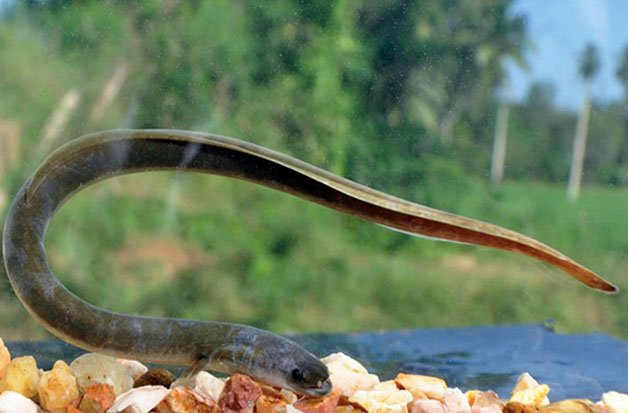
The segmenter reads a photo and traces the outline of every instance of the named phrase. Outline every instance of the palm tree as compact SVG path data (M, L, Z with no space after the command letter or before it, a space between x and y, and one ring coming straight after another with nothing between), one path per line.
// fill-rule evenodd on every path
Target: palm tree
M627 102L628 100L628 45L624 50L624 52L619 62L617 69L615 73L618 80L624 88L624 96Z
M477 2L477 9L482 11L482 19L492 19L493 27L489 36L478 35L482 24L475 27L474 31L470 29L454 31L448 39L454 47L453 57L458 63L448 73L449 80L445 86L447 99L440 110L440 141L447 143L452 141L454 127L462 113L477 101L485 90L493 90L504 83L506 75L505 61L509 59L523 69L528 69L523 53L527 40L526 36L527 20L524 16L511 15L508 11L514 2L510 0L499 2ZM447 11L448 15L456 16L463 21L472 21L478 18L475 14L467 15L473 10L463 3L454 2L455 6ZM499 110L506 127L508 122L508 102L501 104ZM444 35L451 31L451 21L443 17ZM476 64L469 64L473 60ZM476 85L475 89L469 85Z
M615 74L617 79L624 89L624 107L625 109L628 104L628 47L627 45L620 59ZM618 155L617 160L618 166L619 168L618 177L625 176L625 171L627 171L626 165L628 162L628 147L624 144ZM623 113L624 131L624 141L626 140L628 129L628 111L624 110ZM620 180L624 180L626 178L620 178Z
M581 110L578 117L576 132L574 138L572 162L570 172L567 192L569 200L574 201L578 199L580 191L584 159L585 157L587 135L591 102L590 99L590 91L592 80L599 71L600 61L597 49L594 44L590 43L586 46L580 62L579 73L584 81L583 98Z

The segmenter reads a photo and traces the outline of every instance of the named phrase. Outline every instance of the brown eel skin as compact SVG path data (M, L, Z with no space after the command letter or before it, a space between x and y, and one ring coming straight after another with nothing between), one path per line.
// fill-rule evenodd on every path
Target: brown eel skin
M44 243L47 228L57 209L76 192L94 182L128 173L158 170L186 170L242 179L283 191L339 211L398 230L417 235L502 249L533 257L561 269L591 288L607 292L617 292L616 287L566 256L538 241L501 227L441 211L403 200L360 185L290 157L253 144L226 137L203 133L174 130L114 130L91 134L69 142L50 155L18 192L8 214L3 235L4 260L8 276L17 295L27 309L41 324L58 337L81 348L110 355L158 363L191 365L188 375L205 368L232 374L237 372L247 374L261 382L286 388L302 394L317 396L328 394L331 389L327 368L312 354L286 338L248 326L221 322L147 317L114 313L91 305L68 291L53 274L48 264Z

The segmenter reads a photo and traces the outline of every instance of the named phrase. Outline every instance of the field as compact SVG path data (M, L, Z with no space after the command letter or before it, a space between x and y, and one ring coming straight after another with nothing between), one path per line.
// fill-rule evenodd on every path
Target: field
M543 322L551 318L560 332L600 331L626 339L628 335L628 284L624 274L628 264L628 225L625 219L628 192L624 189L586 187L579 202L567 203L563 186L535 183L508 183L496 188L475 180L440 188L439 196L430 200L430 205L503 225L540 239L595 270L627 291L614 296L591 291L567 276L534 260L499 251L408 237L277 192L234 180L190 174L154 173L122 177L90 187L69 201L53 220L46 243L55 273L73 292L92 303L120 312L241 322L280 332L337 332L411 328ZM0 336L9 340L48 337L19 304L3 276Z

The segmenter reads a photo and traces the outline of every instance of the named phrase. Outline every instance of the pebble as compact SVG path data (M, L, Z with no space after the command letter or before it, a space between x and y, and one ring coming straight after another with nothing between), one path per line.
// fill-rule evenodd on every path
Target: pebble
M293 404L298 400L298 396L293 392L289 390L283 389L273 389L276 391L283 397L287 400L289 404Z
M338 413L363 413L363 410L357 408L351 405L338 405L335 412Z
M158 404L154 410L158 413L213 413L226 412L229 410L219 410L219 409L215 401L209 398L199 395L184 387L177 387L169 392L165 399Z
M503 413L539 413L539 406L529 405L518 402L509 402L504 406Z
M409 413L449 413L449 412L444 404L437 400L421 399L417 399L412 402L408 407Z
M415 398L421 398L421 394L425 395L427 398L435 400L443 401L445 390L447 389L447 385L444 379L436 377L414 374L408 374L400 373L395 377L395 382L399 388L407 390L411 392Z
M602 398L602 402L604 406L608 408L611 413L628 413L628 395L620 393L613 391L603 393Z
M498 413L502 412L503 407L501 403L497 394L491 391L474 391L472 399L470 396L471 392L467 392L467 398L471 407L472 413Z
M320 360L328 367L333 388L340 391L343 396L349 397L355 392L361 390L368 390L379 383L379 378L373 374L369 374L365 367L355 360L341 353L334 353Z
M76 398L78 399L74 399L67 407L67 413L85 413L78 408L80 400L80 398Z
M366 391L362 390L356 391L349 399L350 403L359 407L368 412L386 411L393 412L407 412L407 404L413 401L412 394L408 391L395 388L394 390L384 389L374 389Z
M484 406L480 407L476 407L472 406L471 412L474 413L502 413L503 408L499 405L493 404L495 405Z
M35 359L31 356L23 356L12 359L6 369L5 375L0 382L0 392L9 391L13 391L30 398L38 394L38 388L40 377L40 373L37 367Z
M365 374L350 372L336 372L330 374L330 381L331 379L333 389L340 391L343 396L350 397L355 391L368 390L379 383L379 379L376 375L370 374Z
M362 364L348 356L343 353L337 352L339 353L333 353L321 359L321 360L328 368L330 372L337 371L350 371L361 374L368 374L367 370Z
M284 412L288 405L291 405L296 402L298 398L295 393L284 389L279 389L267 386L261 386L262 394L255 402L255 413L271 413Z
M141 376L148 371L148 367L138 361L129 359L117 358L116 357L116 361L123 365L127 370L135 382L140 376Z
M339 391L335 390L330 394L321 398L305 397L295 402L293 406L296 409L304 413L330 413L335 412L341 395Z
M107 411L107 413L132 413L145 413L149 412L154 408L168 395L169 391L165 386L144 386L132 389L118 396L113 404Z
M133 379L127 370L125 366L115 360L114 358L93 353L87 353L75 359L70 365L77 380L79 390L83 391L93 384L99 383L103 383L111 385L115 394L119 395L129 390L133 387Z
M63 361L60 360L54 363L52 370L44 372L39 382L39 390L38 390L41 407L54 413L64 413L71 401L79 397L79 392L76 379L70 367Z
M94 383L86 389L79 403L79 409L85 413L104 413L112 406L116 398L114 391L111 385L104 383Z
M547 394L549 391L549 387L545 385L540 385L529 373L525 372L519 376L515 385L511 393L510 401L518 401L525 404L546 405L550 403L549 399L547 398ZM544 394L540 401L537 398Z
M262 391L260 385L255 382L248 376L240 374L234 374L226 383L218 402L219 407L223 413L248 413L252 412L257 398L262 395Z
M509 401L514 402L519 402L523 404L526 404L538 406L544 405L543 404L546 399L550 389L546 384L542 384L533 388L517 391L513 393Z
M145 373L135 380L133 387L139 387L152 385L159 386L163 386L169 388L176 378L169 370L162 368L155 368L149 370Z
M571 399L549 404L545 406L538 406L516 402L509 402L504 406L503 413L597 413L601 411L591 402L587 400Z
M444 404L449 412L454 413L471 413L471 407L465 394L458 388L447 388L444 393L443 398Z
M260 385L247 375L235 374L225 382L207 372L202 372L193 377L175 380L169 371L161 369L147 370L143 364L130 360L112 358L95 354L86 354L73 361L70 366L58 360L50 371L44 372L38 369L34 358L30 356L12 358L0 338L0 413L42 413L42 408L48 413L312 413L586 413L628 413L628 395L612 391L603 394L602 400L595 404L589 400L571 399L550 403L547 396L550 390L547 385L538 383L528 372L520 376L507 403L503 405L498 395L490 391L470 390L464 393L459 388L449 388L443 379L429 376L399 373L395 379L382 382L357 361L341 353L336 353L322 359L328 366L334 389L330 395L318 398L299 396L288 390ZM134 381L138 387L131 389Z
M0 337L0 381L4 376L11 359L10 353L8 349L5 345L2 339Z
M511 392L511 395L516 392L533 388L539 385L538 381L531 376L527 371L519 376L513 389Z
M380 390L392 392L395 391L400 390L394 380L388 380L386 381L380 382L372 387L370 390Z
M37 413L42 411L39 406L30 399L19 393L12 391L4 391L0 396L0 413Z
M264 391L262 395L258 397L255 403L255 413L274 413L283 412L290 403L283 397L277 392L268 392Z
M174 388L178 386L182 386L190 389L206 397L210 397L214 400L218 400L225 386L225 381L222 380L205 371L201 371L196 375L191 377L176 379L170 386L170 388Z
M591 402L587 400L571 399L552 403L546 406L539 407L539 412L544 413L595 413L598 411L595 405Z

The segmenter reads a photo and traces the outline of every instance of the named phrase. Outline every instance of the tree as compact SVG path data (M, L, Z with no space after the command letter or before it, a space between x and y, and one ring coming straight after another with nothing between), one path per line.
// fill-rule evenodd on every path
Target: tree
M615 73L617 78L624 90L624 104L628 104L628 45L624 50ZM617 158L618 174L618 181L623 181L625 176L628 175L625 171L628 169L626 165L628 162L628 148L626 148L626 144L621 144L622 149L619 152ZM628 111L624 108L622 112L624 135L625 137L628 132Z
M529 87L525 96L521 102L511 104L508 128L508 175L510 179L519 180L533 180L553 182L560 182L565 180L565 169L569 167L571 147L573 140L573 126L575 122L576 116L568 112L555 107L555 87L549 82L535 81Z
M395 181L403 191L414 186L418 191L426 186L415 184L428 176L436 176L446 161L451 164L453 170L460 167L469 170L486 170L490 161L490 154L483 150L477 152L478 156L467 156L470 150L488 147L492 136L486 115L493 107L495 90L501 85L505 75L504 61L509 58L519 65L524 62L524 50L528 43L525 16L509 13L513 0L491 0L483 2L423 2L415 0L395 0L388 2L369 1L361 3L358 26L368 53L372 73L365 77L361 90L360 109L365 116L368 135L359 149L370 146L377 159L374 165L385 165L383 170L368 168L364 175ZM361 171L355 177L367 182ZM432 161L438 161L439 165L432 165ZM390 167L394 158L394 169ZM384 139L391 140L382 144Z
M615 73L618 80L624 89L624 97L628 102L628 45L624 50L624 52L621 57L617 68Z
M572 161L571 166L567 192L569 200L574 201L578 199L580 191L586 147L591 102L590 101L590 90L592 81L599 69L600 63L598 52L595 44L589 43L585 48L584 52L581 58L579 72L584 82L582 106L578 118L575 136L574 137Z

